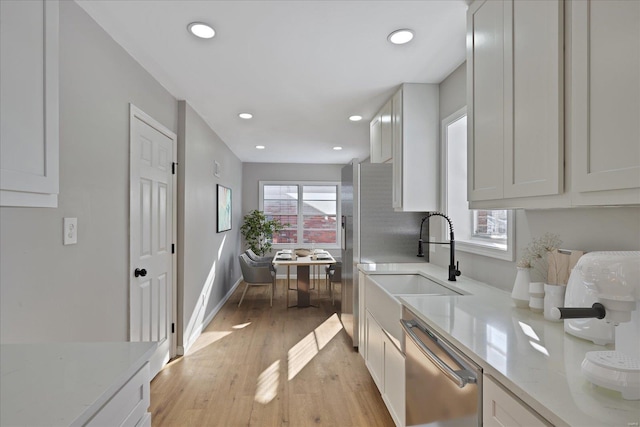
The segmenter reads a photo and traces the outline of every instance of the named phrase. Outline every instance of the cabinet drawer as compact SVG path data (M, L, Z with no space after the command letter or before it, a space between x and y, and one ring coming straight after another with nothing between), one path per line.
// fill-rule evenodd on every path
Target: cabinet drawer
M150 425L150 416L148 422L144 419L148 415L147 410L150 405L150 372L149 363L146 363L140 370L131 377L97 413L86 425L93 427L103 426L108 427L120 426L127 427L135 427L139 425Z
M520 426L535 427L552 425L543 420L539 415L510 393L502 388L492 377L485 375L483 383L483 425L487 427Z

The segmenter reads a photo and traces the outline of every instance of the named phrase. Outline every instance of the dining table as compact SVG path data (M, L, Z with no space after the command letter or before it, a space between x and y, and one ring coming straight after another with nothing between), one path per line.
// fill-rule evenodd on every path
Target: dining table
M319 249L299 251L301 250L284 250L278 251L274 257L272 262L274 266L287 266L287 286L285 291L287 296L287 307L297 307L300 308L312 306L310 297L311 281L311 270L317 266L325 266L337 263L336 261L328 251ZM290 269L294 265L296 268L297 284L296 288L297 292L297 305L289 306L288 298L290 287ZM315 286L320 286L317 282Z

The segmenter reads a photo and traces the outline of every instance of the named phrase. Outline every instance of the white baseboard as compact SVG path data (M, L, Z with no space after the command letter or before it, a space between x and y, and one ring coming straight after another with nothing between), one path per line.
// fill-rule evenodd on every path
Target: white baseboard
M240 277L235 283L232 287L217 305L213 309L209 315L204 318L200 327L196 327L191 335L188 339L187 342L183 343L183 346L178 346L177 351L178 355L183 355L187 353L190 348L193 344L206 328L230 297L242 281L242 277Z

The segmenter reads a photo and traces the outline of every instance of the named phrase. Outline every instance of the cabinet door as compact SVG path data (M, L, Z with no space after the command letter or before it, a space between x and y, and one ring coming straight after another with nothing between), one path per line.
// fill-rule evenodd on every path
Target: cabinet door
M367 353L366 364L373 379L381 393L384 393L384 349L385 337L384 333L373 317L367 311Z
M392 175L393 184L392 187L392 208L402 208L402 173L403 155L402 144L403 140L402 123L402 90L398 90L391 100L392 106L391 124L392 132L393 158L392 163L393 168Z
M1 109L0 122L0 206L36 206L57 207L58 171L58 1L0 1L0 75Z
M468 139L468 201L501 199L503 196L503 171L505 112L504 75L504 41L505 35L503 2L489 1L476 1L470 7L467 13L467 55Z
M488 427L518 426L537 427L547 426L551 425L546 422L530 408L526 406L508 392L503 389L491 376L484 375L483 382L483 426Z
M377 114L370 123L370 163L380 163L381 155L381 145L382 141L381 126L381 115Z
M558 0L536 1L519 1L504 1L505 11L505 71L504 75L505 105L504 162L504 198L538 196L560 194L563 190L564 153L563 134L564 107L563 98L563 2Z
M640 115L640 26L640 1L591 0L571 3L571 20L572 138L572 186L575 192L584 193L611 190L627 190L622 198L606 197L593 204L640 203L640 139L640 127L637 122Z
M385 366L384 373L385 395L388 406L392 416L397 425L405 426L405 362L404 355L391 341L388 337L385 341Z
M357 289L358 289L358 328L358 351L365 360L367 359L366 352L367 351L366 344L366 315L365 302L366 294L365 279L366 275L359 270L358 275Z
M384 163L390 161L392 158L392 102L391 98L383 107L380 114L381 128L380 155L380 162Z

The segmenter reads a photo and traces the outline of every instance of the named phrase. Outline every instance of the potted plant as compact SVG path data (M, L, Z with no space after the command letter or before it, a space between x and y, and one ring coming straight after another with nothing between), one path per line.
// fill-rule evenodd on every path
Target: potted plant
M269 219L261 210L254 210L244 216L244 222L240 229L241 233L248 245L257 255L261 256L270 251L272 247L271 240L273 234L285 228L277 219Z

